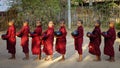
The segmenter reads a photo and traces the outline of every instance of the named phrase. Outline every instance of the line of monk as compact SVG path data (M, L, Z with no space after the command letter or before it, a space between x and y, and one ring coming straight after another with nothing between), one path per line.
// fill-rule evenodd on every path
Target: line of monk
M41 22L42 21L37 20L36 23L36 27L34 31L32 32L30 32L30 27L29 29L28 21L24 21L23 26L20 31L16 33L16 29L14 25L14 21L10 21L9 23L9 27L6 34L2 35L2 39L7 41L7 49L11 56L9 59L16 59L15 55L16 51L16 36L21 38L21 46L25 55L26 56L22 59L24 60L28 60L29 58L29 36L32 37L32 44L31 48L32 54L37 56L38 57L34 60L39 60L41 59L41 55L42 51L41 45L43 45L43 51L46 55L45 59L46 61L50 61L53 60L53 49L54 43L53 45L54 39L54 25L53 21L49 21L47 31L46 29L43 33ZM89 53L96 56L96 60L95 58L94 61L101 61L101 53L100 49L101 41L101 36L105 37L104 38L104 54L109 56L109 60L108 58L107 60L112 62L115 61L114 56L115 56L114 49L114 45L113 47L116 37L116 32L114 26L114 21L110 21L109 24L109 30L105 32L101 32L100 25L101 27L101 23L100 20L96 20L98 21L95 21L95 27L92 32L88 32L87 34L87 38L88 36L90 40L88 47L89 47ZM59 36L55 36L56 40L55 46L55 50L60 54L62 55L62 56L61 60L65 60L66 48L67 38L66 40L67 32L65 25L65 20L63 19L61 20L60 21L60 26L59 30L62 34ZM77 30L77 35L75 36L72 35L73 39L74 39L74 43L75 49L78 53L79 54L79 58L78 61L82 61L82 49L83 41L84 31L83 22L82 20L78 20L77 23L77 27L78 25L76 32Z

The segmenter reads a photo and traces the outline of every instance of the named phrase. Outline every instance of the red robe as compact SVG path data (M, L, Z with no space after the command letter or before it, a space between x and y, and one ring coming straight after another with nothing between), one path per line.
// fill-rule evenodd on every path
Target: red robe
M52 55L53 53L53 48L54 36L54 28L52 27L48 27L48 28L44 33L46 34L44 35L46 39L44 41L44 46L43 51L44 51L46 55Z
M100 27L95 27L93 31L90 35L90 39L89 48L89 53L93 54L94 55L100 56L101 54L100 48L101 40L101 31Z
M16 29L14 25L13 25L9 27L5 36L3 37L6 38L7 42L7 47L8 53L15 54L16 52L16 46L15 48L16 44Z
M77 37L73 37L75 38L74 44L75 42L75 50L79 51L78 52L78 54L82 54L82 47L83 41L84 31L82 26L79 26L77 29L77 30L79 34Z
M31 51L32 49L32 54L35 55L40 55L41 53L41 42L40 38L42 31L42 27L41 26L37 26L36 29L35 29L33 34L31 34L32 40L32 47Z
M116 37L116 33L115 28L110 28L107 32L107 34L102 33L102 35L103 35L105 39L104 40L105 44L104 49L104 54L110 56L110 57L114 57L114 47L113 47Z
M66 52L66 34L67 36L66 28L64 26L62 27L58 30L62 32L62 36L58 37L56 40L56 47L55 47L57 52L61 54L65 54Z
M25 53L29 53L29 46L28 48L29 42L29 36L28 35L30 31L29 28L28 24L27 26L23 26L21 30L19 30L21 31L17 33L17 36L21 35L21 45L23 49L24 54Z

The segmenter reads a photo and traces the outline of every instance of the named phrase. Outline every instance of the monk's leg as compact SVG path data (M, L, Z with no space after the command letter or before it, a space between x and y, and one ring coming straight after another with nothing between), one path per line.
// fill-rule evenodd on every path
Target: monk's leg
M23 51L25 54L25 58L24 56L23 60L29 60L29 50L28 46L23 46Z
M52 61L53 59L53 55L47 55L45 59L45 61Z
M11 54L11 57L8 59L16 59L15 54Z
M78 62L81 62L82 60L82 54L79 54Z
M101 57L97 55L96 54L96 59L93 60L95 61L101 61Z
M53 55L48 55L50 56L49 60L52 61L53 59Z
M37 60L41 60L41 55L42 54L38 55L37 56L34 60L37 61Z
M15 43L14 45L10 45L8 50L9 50L10 55L11 53L11 57L8 59L15 59L16 58L15 55L16 51L15 47Z
M65 58L65 55L63 53L62 55L62 59L64 62Z
M29 53L25 53L25 58L24 56L23 60L29 60Z
M115 62L115 61L114 57L111 57L110 62Z

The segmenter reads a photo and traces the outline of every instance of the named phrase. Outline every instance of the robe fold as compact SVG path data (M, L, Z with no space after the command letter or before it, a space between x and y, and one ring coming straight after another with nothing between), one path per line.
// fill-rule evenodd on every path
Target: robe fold
M6 35L2 36L6 39L7 43L7 47L8 53L15 54L16 52L16 29L14 25L11 26L10 25L7 31Z
M62 27L58 30L62 32L62 36L61 36L57 38L56 39L56 44L55 48L57 52L61 54L65 54L66 52L66 36L67 34L65 26Z
M48 27L48 29L42 34L44 35L43 38L45 38L43 42L44 48L43 46L43 51L44 51L46 55L52 55L53 53L53 48L54 36L54 28L52 27Z
M102 33L102 34L104 38L104 45L105 43L104 50L104 54L110 56L110 57L114 57L115 53L114 52L114 46L113 46L116 39L116 33L115 28L109 28L109 29L106 34L104 33Z
M89 53L93 54L94 55L100 56L101 54L100 48L101 40L101 31L100 27L95 27L93 31L90 35L90 39L89 48Z
M83 41L84 31L82 26L79 26L77 29L79 35L76 37L74 37L74 40L75 50L79 51L78 52L78 54L82 54L82 47Z
M30 30L28 24L27 26L23 26L21 30L17 33L17 36L21 36L21 45L23 49L24 54L25 53L29 53L29 36Z
M41 39L42 27L41 26L37 26L33 33L30 34L32 38L32 48L31 48L33 56L34 55L40 55L41 53L41 41L40 37Z

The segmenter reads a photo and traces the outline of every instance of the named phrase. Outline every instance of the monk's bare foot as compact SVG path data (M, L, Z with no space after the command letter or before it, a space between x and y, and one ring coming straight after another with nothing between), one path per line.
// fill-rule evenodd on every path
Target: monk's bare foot
M42 59L40 58L35 58L34 61L38 61Z
M45 61L52 61L52 58L46 58Z
M15 57L11 57L7 59L13 60L17 59Z
M23 60L29 60L29 57L24 57Z
M110 57L109 59L106 59L106 61L110 61Z
M115 62L115 60L114 59L110 59L109 62Z
M95 59L92 61L97 61L95 62L100 61L101 61L101 59Z
M61 58L59 61L59 62L64 61L65 61L65 58Z
M78 59L77 62L81 62L82 60L83 59Z

